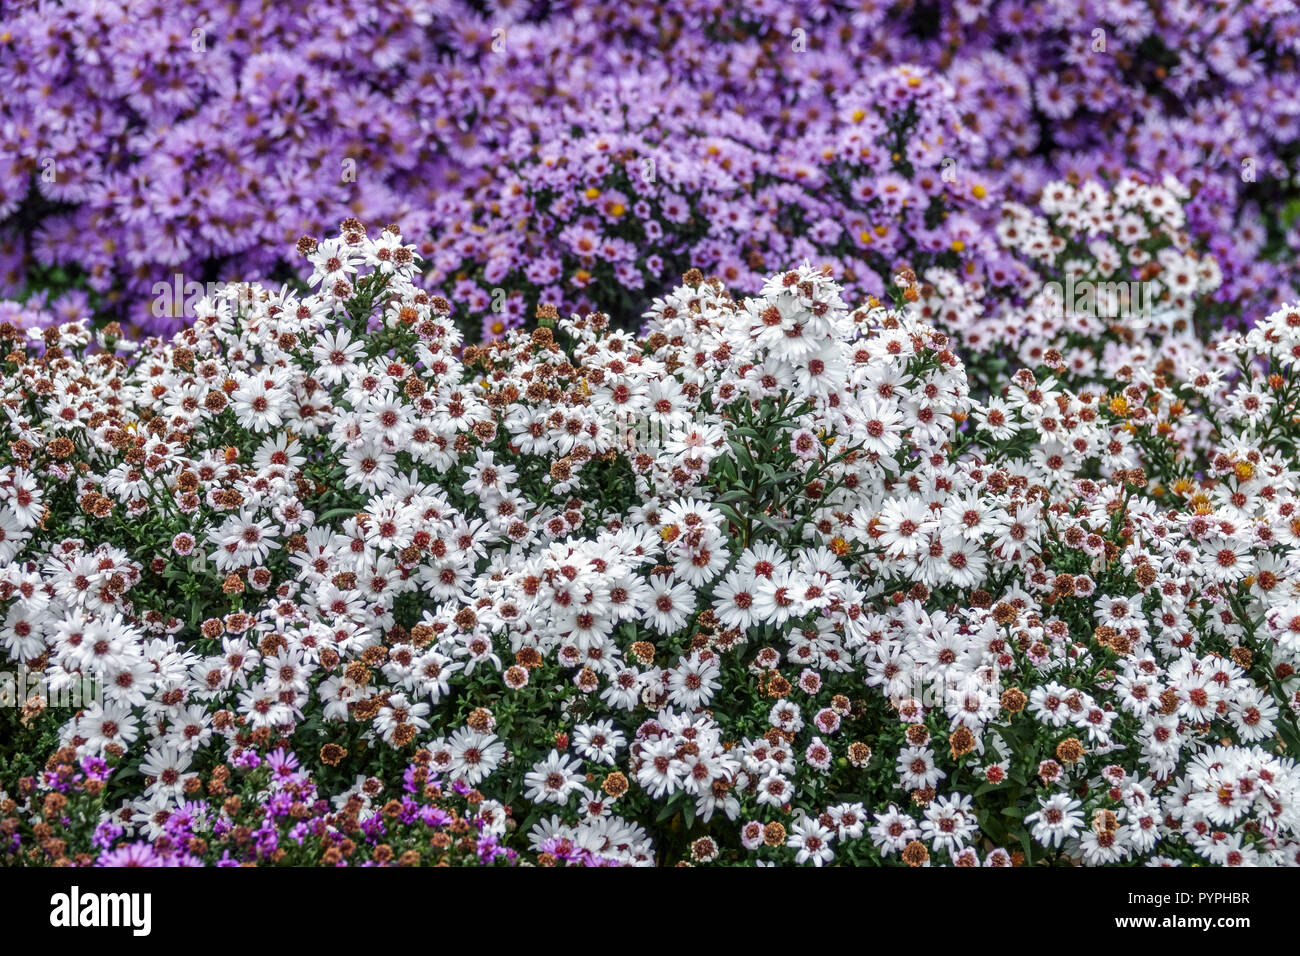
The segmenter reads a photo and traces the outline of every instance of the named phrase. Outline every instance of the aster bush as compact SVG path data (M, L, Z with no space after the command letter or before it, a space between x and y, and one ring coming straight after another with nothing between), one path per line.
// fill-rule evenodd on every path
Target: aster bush
M809 265L774 272L750 298L695 270L650 304L641 333L619 329L606 314L539 307L534 329L467 346L448 300L421 290L419 252L390 226L374 235L352 218L335 237L298 243L311 269L304 287L236 283L200 303L195 324L167 339L130 340L79 321L39 332L3 325L4 444L0 446L0 654L45 678L49 695L89 680L102 694L71 712L35 698L11 724L23 744L0 757L0 834L6 861L25 863L907 864L911 865L1300 863L1300 732L1297 456L1300 308L1284 308L1215 347L1229 361L1115 364L1112 345L1098 345L1096 367L1067 369L1064 353L1016 364L992 388L972 387L957 338L920 312L923 288L910 270L890 277L897 301L847 301L827 269ZM1085 254L1048 238L1100 203L1119 203L1116 223L1163 218L1177 253L1177 193L1139 186L1050 199L1043 223L1016 211L1032 254ZM1096 245L1078 274L1114 274L1123 256ZM1189 308L1214 285L1207 270L1181 293ZM1069 343L1118 333L1084 325Z
M827 117L809 122L804 135L777 142L760 124L736 114L701 114L694 95L655 76L637 83L621 78L584 107L557 117L553 127L533 122L511 138L504 176L485 178L482 188L444 198L437 219L454 224L435 243L428 280L442 287L477 320L465 331L488 340L524 323L541 303L635 318L659 288L692 266L717 275L738 292L757 293L765 274L780 263L810 259L830 267L850 291L881 296L900 263L920 269L941 263L971 281L1010 282L1026 269L992 239L994 177L980 174L987 147L962 126L953 91L944 80L919 67L873 70L832 99Z
M766 276L804 258L832 262L847 290L878 294L903 264L922 272L935 260L983 282L1023 265L995 255L981 215L995 198L1033 205L1048 181L1174 175L1189 187L1188 235L1219 262L1223 280L1210 299L1221 321L1255 320L1297 294L1297 12L1291 0L1247 4L1090 0L1069 4L992 0L913 3L630 2L626 4L342 1L328 5L192 0L12 0L0 16L0 317L25 325L49 325L90 314L138 332L170 334L194 319L190 293L161 298L157 286L292 275L286 252L298 233L320 233L346 215L401 224L426 258L430 288L456 300L469 338L529 322L538 301L633 316L689 265L700 267L753 294ZM920 78L911 119L893 87L903 64ZM615 139L624 160L594 165L589 150ZM867 195L879 179L893 192ZM911 123L907 142L888 142ZM557 150L569 164L546 166Z
M990 284L967 279L954 269L929 268L909 307L920 319L934 322L957 338L971 374L989 391L999 388L1008 368L1047 366L1071 387L1112 390L1137 368L1150 365L1186 378L1190 369L1231 368L1231 358L1214 347L1227 334L1212 296L1222 285L1222 271L1215 257L1201 249L1187 230L1189 193L1172 176L1155 181L1131 174L1110 185L1095 180L1076 186L1063 180L1047 184L1036 210L1014 202L1003 203L996 227L997 243L1022 267L1017 273L995 273Z
M285 865L396 866L431 865L478 866L535 863L537 854L524 858L499 843L509 821L499 805L463 784L445 793L429 776L426 750L402 774L400 787L390 791L376 778L362 776L346 791L326 801L294 755L278 749L264 756L247 749L232 765L218 765L202 783L203 800L184 800L175 806L136 813L130 821L103 814L105 788L115 769L109 761L92 757L77 758L70 747L55 755L44 778L49 786L33 815L13 834L16 844L28 839L55 856L76 850L74 864L114 867ZM608 865L602 857L551 841L539 844L548 865Z

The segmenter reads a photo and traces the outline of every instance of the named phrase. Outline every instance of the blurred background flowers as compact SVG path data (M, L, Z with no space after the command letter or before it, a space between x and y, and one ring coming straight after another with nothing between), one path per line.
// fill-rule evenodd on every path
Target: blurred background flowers
M7 0L0 16L0 301L0 320L40 326L88 314L144 332L169 332L186 322L185 298L161 290L255 275L284 280L297 236L331 231L342 216L400 225L425 260L427 284L452 299L470 337L491 337L530 320L538 303L603 311L634 325L653 295L691 266L719 275L733 290L756 292L762 276L805 260L828 264L853 293L880 294L899 267L941 266L990 289L1013 289L1024 264L995 242L1002 201L1034 203L1046 181L1175 175L1191 192L1188 227L1198 247L1216 256L1224 278L1215 295L1223 321L1250 320L1295 294L1300 231L1296 230L1300 16L1291 0L1239 3L1125 0L802 3L745 2L469 3L458 0L275 0Z

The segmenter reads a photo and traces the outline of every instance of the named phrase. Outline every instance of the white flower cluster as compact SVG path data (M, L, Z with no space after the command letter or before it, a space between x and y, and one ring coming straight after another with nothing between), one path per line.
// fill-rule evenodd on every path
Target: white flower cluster
M537 808L530 845L565 839L613 862L652 862L663 821L698 830L693 858L1006 865L1020 849L1020 822L1045 854L1086 861L1300 862L1299 772L1276 742L1295 743L1300 634L1300 503L1294 442L1296 384L1246 370L1232 385L1150 368L1088 372L1114 388L1081 390L1024 369L979 402L947 337L907 310L846 307L828 274L807 266L772 277L759 297L739 303L697 274L654 305L641 338L609 329L602 315L557 320L482 347L464 347L443 303L411 285L412 257L396 235L351 230L312 252L314 295L245 285L201 306L195 327L122 356L81 352L89 336L71 325L5 374L1 399L10 458L0 469L0 650L61 682L96 677L104 697L63 724L64 744L138 767L144 782L123 797L121 819L145 825L193 792L208 769L251 748L290 745L310 762L326 743L361 754L426 747L441 778ZM1106 213L1092 194L1057 202L1058 216L1127 236L1174 200L1155 188ZM1300 356L1300 318L1285 309L1232 346L1292 370ZM1151 488L1181 443L1206 459L1209 472ZM1199 400L1218 431L1186 422Z

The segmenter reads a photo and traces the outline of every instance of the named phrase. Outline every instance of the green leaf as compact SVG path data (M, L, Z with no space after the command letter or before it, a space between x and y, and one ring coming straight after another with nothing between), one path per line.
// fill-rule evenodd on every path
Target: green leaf
M736 510L728 505L722 504L716 504L715 506L728 520L737 525L744 525L745 521Z
M1300 196L1289 200L1283 207L1280 213L1280 218L1283 225L1288 229L1291 227L1300 216Z

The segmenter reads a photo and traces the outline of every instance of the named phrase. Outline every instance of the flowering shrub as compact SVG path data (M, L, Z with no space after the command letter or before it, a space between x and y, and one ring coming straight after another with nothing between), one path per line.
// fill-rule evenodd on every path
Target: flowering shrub
M925 280L910 308L921 319L934 322L955 336L986 389L998 388L1008 362L1033 368L1044 364L1075 388L1113 389L1118 381L1110 372L1155 364L1185 380L1191 368L1232 367L1231 357L1216 351L1212 342L1225 336L1209 297L1221 286L1221 271L1215 257L1198 252L1186 231L1187 192L1171 176L1156 184L1129 175L1108 188L1094 180L1077 187L1062 181L1047 184L1038 212L1016 203L1004 203L997 228L998 242L1025 267L1016 273L994 273L992 286L969 281L951 270L934 267L924 273Z
M1293 204L1298 115L1293 105L1299 80L1294 69L1298 15L1293 4L1239 5L1218 0L1173 8L1157 3L1115 3L1099 0L1070 5L982 2L939 4L939 38L929 55L955 50L950 68L954 85L971 91L969 122L1012 164L1019 152L1030 151L1051 158L1020 174L1033 189L1049 177L1117 178L1131 168L1197 185L1189 211L1189 230L1216 255L1225 280L1214 296L1225 315L1257 317L1297 295L1297 278L1289 263L1300 244Z
M92 297L100 313L151 331L174 332L191 318L181 302L159 303L155 283L237 278L270 273L301 232L319 230L352 209L377 218L417 221L437 190L428 180L444 162L437 136L420 137L424 126L449 125L459 107L433 92L439 82L403 65L438 56L459 40L449 23L400 0L322 8L248 0L229 4L127 0L69 4L47 0L7 2L0 23L0 82L6 90L0 123L0 294L31 294L55 307L69 292L84 299L68 304L74 314Z
M879 295L900 264L926 269L933 262L959 269L965 277L984 279L992 264L1009 258L991 239L992 179L977 175L986 147L962 128L952 90L941 80L917 68L901 67L872 73L835 99L832 113L799 137L775 144L761 128L736 116L702 116L690 95L659 93L660 78L634 84L624 80L584 109L557 116L552 127L531 126L513 137L503 182L487 178L481 189L443 199L439 219L455 224L434 245L429 281L440 284L480 322L484 340L521 326L541 301L578 311L599 309L615 316L636 315L651 292L692 266L723 278L731 289L754 293L774 264L809 259L830 266L851 291Z
M1296 296L1297 16L1292 4L1160 3L1087 0L1068 5L985 0L923 4L665 2L491 4L340 0L328 6L204 0L10 0L0 19L0 299L3 319L44 326L93 314L137 330L170 334L193 319L188 283L289 274L285 256L295 235L319 232L345 215L405 225L472 337L529 320L537 300L637 314L656 291L690 265L718 273L739 290L754 293L763 277L805 257L832 262L847 289L870 293L904 263L923 273L933 257L985 281L994 237L979 213L996 196L1032 205L1049 180L1122 176L1127 169L1177 177L1191 188L1188 233L1218 259L1224 278L1214 297L1221 317L1255 319ZM907 96L893 90L902 63L926 78L914 95L913 132L894 150ZM592 164L586 149L614 139L635 163ZM867 156L850 116L866 111ZM564 169L545 165L556 149L571 161ZM893 189L867 196L878 176ZM159 295L180 274L180 295Z
M31 818L10 834L13 848L29 841L57 860L77 846L86 847L70 859L73 864L107 867L226 866L267 863L286 865L515 865L521 856L499 842L511 822L501 806L462 784L445 793L437 782L429 782L428 751L421 751L402 775L400 788L390 793L378 779L363 776L331 801L324 799L294 755L279 749L263 757L248 749L231 766L219 765L193 792L204 797L118 815L102 814L105 789L114 770L100 757L77 758L70 747L54 755L40 787L44 794ZM541 860L550 865L609 865L605 859L583 847L540 840ZM135 831L136 839L124 839L129 829ZM37 786L29 777L23 788Z
M103 697L71 713L30 701L0 766L2 851L15 862L401 862L945 864L1300 863L1300 736L1297 445L1300 309L1284 308L1221 346L1234 369L1145 364L1078 373L1116 383L1103 390L1055 378L1048 354L980 398L949 335L917 316L914 276L894 277L906 307L848 304L826 271L808 265L775 274L745 300L695 270L651 305L643 335L613 328L607 316L539 310L539 326L478 347L463 345L448 302L419 289L417 252L391 228L374 237L352 219L336 238L298 243L311 267L310 291L234 284L200 304L194 327L134 346L79 322L40 332L3 326L5 441L0 448L0 647L9 661L44 675L50 692L90 677ZM1101 248L1080 274L1118 269ZM1151 215L1155 188L1123 201ZM1070 224L1071 198L1047 212Z

